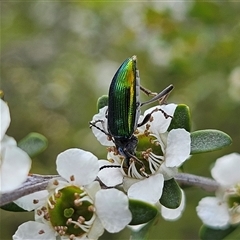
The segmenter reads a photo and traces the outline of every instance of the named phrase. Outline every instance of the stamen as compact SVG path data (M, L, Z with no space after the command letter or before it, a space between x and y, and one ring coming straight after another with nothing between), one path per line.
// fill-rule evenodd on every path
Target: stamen
M54 209L54 204L53 206L49 199L48 198L47 202L50 209Z
M75 179L74 175L71 175L70 177L70 181L75 181Z
M72 233L69 237L70 240L74 240L75 239L75 235L73 234Z
M74 199L74 205L77 206L77 207L82 205L82 201L80 199L76 199L75 201Z
M60 198L62 195L63 194L59 191L57 192L55 192L53 196L56 198Z
M81 224L83 224L85 222L85 218L83 216L79 216L78 220L77 221Z
M38 208L36 212L38 216L41 216L43 212L39 209Z
M128 176L132 177L133 178L142 179L143 177L138 171L135 165L135 164L134 160L133 162L131 162L129 167L128 170Z
M89 207L88 205L88 211L91 212L95 212L95 208L94 205L90 205Z
M160 167L164 160L164 157L155 155L155 154L151 152L149 155L148 162L149 160L149 168L152 174L154 174Z

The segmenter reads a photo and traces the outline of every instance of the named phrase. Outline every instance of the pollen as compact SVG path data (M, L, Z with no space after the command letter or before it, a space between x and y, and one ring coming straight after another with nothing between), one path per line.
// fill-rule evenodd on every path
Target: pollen
M53 181L53 185L57 185L55 186L59 185L59 183L57 179L56 179Z
M44 230L40 230L38 233L38 234L42 234L45 233Z
M35 199L33 200L33 204L35 204L39 203L39 200Z

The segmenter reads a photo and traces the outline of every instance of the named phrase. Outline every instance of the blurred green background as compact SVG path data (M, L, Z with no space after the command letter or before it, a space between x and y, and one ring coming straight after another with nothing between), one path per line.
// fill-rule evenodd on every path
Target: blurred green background
M30 132L38 132L48 137L49 145L46 151L33 160L32 172L42 174L56 174L55 159L60 152L72 147L81 148L92 152L100 158L106 158L106 150L95 139L89 128L88 123L96 112L96 102L98 97L107 93L110 82L116 70L126 58L136 54L138 58L138 64L142 85L154 91L159 92L171 83L176 87L169 98L169 102L184 103L190 107L192 115L192 130L207 129L219 129L229 134L234 141L231 146L220 151L193 156L184 166L186 172L210 177L210 165L220 156L233 152L239 152L240 132L239 126L240 110L240 16L240 2L207 2L193 1L163 2L79 1L71 2L43 1L13 2L1 2L1 88L10 107L12 122L7 133L18 141ZM198 201L207 194L201 190L192 188L185 191L187 196L187 207L182 218L175 222L167 222L161 219L151 230L149 239L198 239L198 230L201 225L195 211ZM20 224L33 218L33 213L11 213L0 210L0 223L1 239L10 239ZM104 234L100 239L128 239L129 233L127 229L120 233L112 235ZM148 99L142 95L142 100Z

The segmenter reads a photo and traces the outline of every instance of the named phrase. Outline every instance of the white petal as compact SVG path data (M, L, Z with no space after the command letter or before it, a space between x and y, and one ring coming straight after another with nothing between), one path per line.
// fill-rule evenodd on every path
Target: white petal
M1 130L0 140L2 140L10 124L11 119L10 118L10 114L8 105L1 99L0 100L1 116L1 128L0 132Z
M128 207L128 199L126 195L122 192L115 189L104 189L106 190L101 190L97 192L95 202L96 212L101 221L102 224L107 231L112 233L117 232L118 232L124 228L125 226L129 224L132 218L131 212L130 211Z
M165 156L166 160L166 166L169 167L179 167L190 155L190 148L191 144L190 133L188 132L184 129L174 129L170 131L168 135L166 152Z
M98 164L98 160L96 156L89 152L79 149L74 148L76 149L69 149L61 153L57 156L56 165L57 163L57 170L60 175L68 181L78 185L85 185L89 184L93 181L94 181L97 175L99 169ZM72 176L74 176L74 181L71 181Z
M49 194L47 190L44 190L37 192L24 196L13 202L22 208L28 211L31 211L39 207L45 203L48 195Z
M0 148L1 146L1 152L2 150L3 149L10 146L17 146L17 143L13 137L10 137L6 135L4 135L2 141L1 140L1 144Z
M40 240L55 240L56 238L55 231L54 233L53 229L49 227L51 226L33 221L28 221L19 226L17 230L13 236L13 240L31 240L35 239Z
M164 183L164 179L162 174L156 174L149 177L134 184L129 188L128 193L128 197L131 199L136 199L148 202L153 204L159 201L160 198L162 194L163 185Z
M215 164L211 171L211 173L214 179L223 186L232 186L240 182L240 154L236 153L231 153L231 154L223 156L223 157L217 159Z
M98 181L95 181L91 183L85 187L85 189L91 199L95 199L95 196L97 192L101 189L100 185Z
M163 162L160 167L158 171L159 173L163 174L164 178L164 180L168 180L173 178L178 172L178 168L174 167L166 167L166 162Z
M227 226L229 222L230 218L228 212L228 210L227 205L215 197L204 197L199 203L196 209L199 217L202 221L204 224L217 228L223 228Z
M26 152L15 146L10 146L3 149L2 150L1 155L2 159L1 159L0 180L0 192L6 192L11 191L19 187L27 178L29 171L31 167L31 160L27 154Z
M108 125L106 115L108 107L106 105L104 108L100 109L99 113L94 115L92 121L90 122L94 123L96 127L92 126L91 128L93 133L99 142L104 146L114 146L114 143L111 141L109 141L107 133L108 133ZM102 131L98 129L102 129L104 131ZM104 133L105 131L106 133ZM97 121L99 122L96 122Z
M90 239L93 240L97 240L99 237L100 236L104 233L104 228L99 218L97 216L96 219L95 219L91 228L87 236L89 240Z
M167 220L176 220L180 218L182 214L185 207L185 195L183 191L181 189L182 195L181 203L179 207L175 209L170 209L163 206L161 206L161 213L163 218Z
M150 125L150 132L157 134L166 132L171 122L172 118L170 117L166 118L162 112L160 111L155 111L157 112L153 112L151 116L153 117L153 121L152 122L148 122ZM157 108L162 110L167 114L170 116L174 116L174 112L177 106L176 104L168 104L166 105L156 106L149 109L145 111L144 116L145 116L150 113Z
M99 160L99 166L102 167L106 167L102 169L98 172L98 176L101 181L105 185L109 187L113 187L118 185L122 183L123 181L123 175L120 168L120 165L116 165L109 162L110 161L103 160Z

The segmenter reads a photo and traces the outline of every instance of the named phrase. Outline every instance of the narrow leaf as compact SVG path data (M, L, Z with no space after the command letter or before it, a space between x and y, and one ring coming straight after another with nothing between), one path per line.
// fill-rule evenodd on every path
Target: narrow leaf
M190 132L191 126L190 111L188 106L184 104L179 104L175 110L173 118L170 125L168 129L168 131L173 130L171 129L183 128L187 131Z
M23 209L13 202L12 202L10 203L9 203L0 207L2 209L7 211L18 212L26 212L28 211Z
M226 229L214 229L209 227L205 225L203 225L200 229L199 235L202 240L221 240L223 239L231 233L237 228L233 226L230 226Z
M102 108L106 106L108 106L108 95L104 95L100 97L97 102L97 109L98 111Z
M133 240L147 240L150 232L151 227L156 223L156 219L158 218L154 218L154 219L145 224L144 226L140 227L140 229L136 230L131 228L131 225L130 227L131 231L132 229L130 239Z
M137 200L130 199L129 202L129 208L132 214L132 220L130 223L130 225L137 225L149 222L151 220L157 215L158 211L158 209L153 205L149 204L149 203Z
M42 135L34 132L29 134L28 135L18 142L18 146L27 153L30 157L34 157L42 152L47 148L48 144L48 140Z
M179 207L181 203L182 195L181 190L178 184L173 177L172 179L165 181L164 182L163 192L160 200L159 200L162 205L166 207L171 209L175 209Z
M202 130L196 131L191 133L191 154L201 153L206 152L214 151L230 145L232 142L232 140L230 136L223 132L218 130L213 130L209 129L211 130Z

